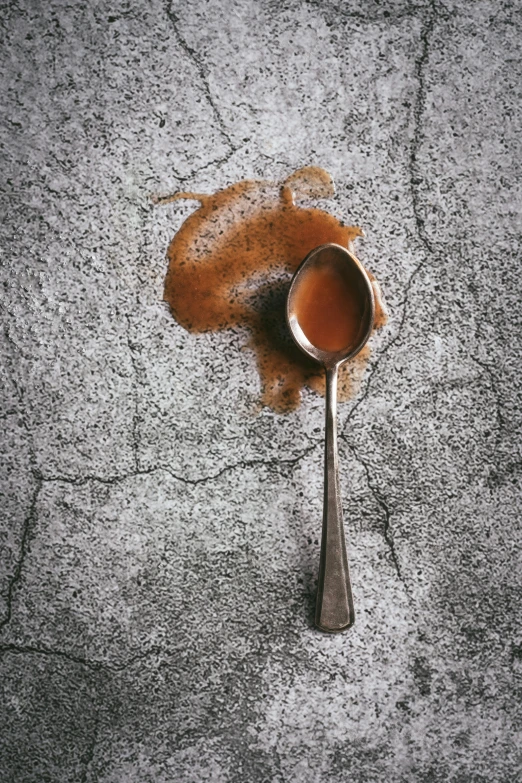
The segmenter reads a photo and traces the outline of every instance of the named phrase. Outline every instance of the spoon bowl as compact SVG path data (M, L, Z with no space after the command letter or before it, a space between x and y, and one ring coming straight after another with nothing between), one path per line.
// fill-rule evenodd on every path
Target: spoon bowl
M374 328L375 304L372 282L356 257L346 249L333 243L318 246L308 254L295 273L288 293L286 316L291 335L300 349L324 366L326 374L325 475L322 537L315 622L321 630L332 633L349 629L355 618L346 549L338 473L338 461L336 416L338 371L341 364L354 356L364 347Z
M326 367L341 363L355 356L364 346L372 332L375 314L375 302L372 284L364 268L356 257L345 248L337 244L329 243L320 246L311 251L297 269L292 280L287 300L287 320L293 339L304 352ZM351 334L346 330L347 344L331 342L329 347L327 339L320 346L314 338L313 326L307 335L303 322L303 307L313 308L314 302L309 300L317 297L317 286L326 283L331 286L336 284L347 296L347 306L351 306L353 314L352 322L344 325L352 327ZM335 310L318 313L325 320L332 320L336 316ZM323 301L317 306L332 304L340 305L345 303ZM307 296L303 297L303 289L306 289Z

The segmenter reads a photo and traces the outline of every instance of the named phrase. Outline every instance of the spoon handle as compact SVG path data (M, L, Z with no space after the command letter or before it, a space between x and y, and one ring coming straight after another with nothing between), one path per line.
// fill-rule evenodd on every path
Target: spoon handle
M337 427L336 421L338 365L326 369L326 415L325 438L325 466L323 523L316 612L315 620L317 627L324 631L333 633L348 629L354 623L354 611L344 532L338 470Z

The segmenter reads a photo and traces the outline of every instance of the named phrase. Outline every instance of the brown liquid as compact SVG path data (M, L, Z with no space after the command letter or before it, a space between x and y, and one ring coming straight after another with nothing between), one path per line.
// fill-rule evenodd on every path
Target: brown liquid
M295 302L295 315L305 335L313 346L322 350L334 352L350 348L356 343L360 330L363 317L363 305L361 299L359 282L350 266L343 272L330 266L317 266L312 268L302 276Z
M314 208L303 208L294 203L295 198L324 198L333 194L333 183L326 171L315 167L306 167L292 174L282 185L261 181L242 181L212 195L181 193L155 201L162 204L177 199L196 199L202 204L184 223L173 239L167 251L169 262L164 295L174 317L183 327L192 332L216 331L236 326L246 326L251 334L250 346L255 350L262 386L262 403L281 413L299 406L301 389L306 385L324 392L323 369L302 353L292 341L285 322L285 302L292 274L306 255L318 245L331 241L349 248L353 240L362 233L359 228L346 226L327 212ZM345 369L340 385L340 399L346 398L353 381L362 369L367 351L359 353L359 362ZM385 318L378 294L375 315Z

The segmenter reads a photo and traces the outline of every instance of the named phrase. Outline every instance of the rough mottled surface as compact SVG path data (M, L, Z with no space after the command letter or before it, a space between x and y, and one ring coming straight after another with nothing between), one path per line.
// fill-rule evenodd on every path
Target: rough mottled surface
M0 559L0 779L6 783L366 783L512 783L520 774L522 670L520 489L522 308L519 301L522 67L520 15L512 2L284 2L269 0L78 3L18 1L2 8L1 224L3 325L0 427L2 431ZM186 188L210 192L244 177L281 177L310 162L330 170L337 181L334 214L367 229L360 256L381 282L393 317L374 341L374 354L359 396L340 410L342 481L358 622L348 634L326 637L312 628L321 510L323 400L309 392L297 413L255 412L260 389L255 364L239 331L190 336L172 320L161 300L167 244L193 206L186 202L152 210L148 193Z

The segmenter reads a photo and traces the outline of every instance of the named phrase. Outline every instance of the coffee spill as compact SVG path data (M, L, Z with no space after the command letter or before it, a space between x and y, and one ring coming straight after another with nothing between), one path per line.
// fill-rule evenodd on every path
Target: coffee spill
M300 351L291 339L285 320L285 303L292 275L309 251L324 243L333 242L353 250L352 241L363 233L360 228L344 225L332 215L319 209L298 206L295 199L324 198L334 195L333 181L327 172L317 167L306 167L297 171L280 184L262 181L241 181L212 195L183 192L164 198L155 198L156 204L181 199L194 199L201 205L184 223L169 245L167 253L169 263L165 284L164 296L175 319L188 331L197 333L246 326L252 336L248 344L255 350L262 388L262 403L279 412L287 412L298 407L302 389L305 385L324 394L324 372L320 366ZM365 348L355 359L343 366L339 387L339 400L347 399L362 375L369 351ZM386 316L376 284L376 326L382 325Z

